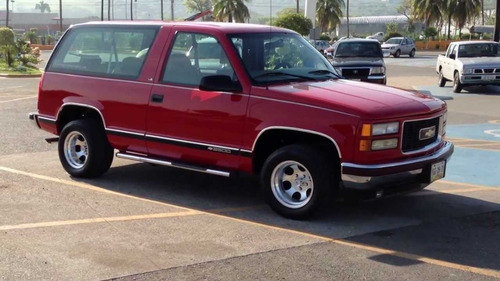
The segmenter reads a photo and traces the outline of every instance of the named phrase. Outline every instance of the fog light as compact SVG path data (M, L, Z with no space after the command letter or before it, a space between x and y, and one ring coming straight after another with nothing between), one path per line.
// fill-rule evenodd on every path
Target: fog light
M389 139L385 139L377 140L373 140L371 144L371 150L377 150L392 149L397 147L398 143L398 139L396 138L393 138Z

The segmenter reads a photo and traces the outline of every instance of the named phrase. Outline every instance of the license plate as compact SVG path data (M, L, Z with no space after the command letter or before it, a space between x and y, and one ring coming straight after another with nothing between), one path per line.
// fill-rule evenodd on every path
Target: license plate
M446 162L444 161L440 161L442 162L438 162L431 165L430 176L430 182L432 182L440 179L444 177L445 171Z
M480 77L483 79L481 80L493 80L497 77L493 75L487 75L485 76Z

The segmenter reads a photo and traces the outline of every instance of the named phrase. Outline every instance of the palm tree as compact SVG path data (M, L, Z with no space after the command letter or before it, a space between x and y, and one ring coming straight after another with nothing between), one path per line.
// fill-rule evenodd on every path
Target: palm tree
M457 0L445 0L440 3L441 7L441 12L443 16L446 16L448 25L447 32L447 39L450 40L451 36L451 25L452 19L455 13L455 11L457 7Z
M455 11L453 17L458 27L459 31L459 35L461 38L461 30L465 25L467 21L479 15L481 11L481 0L457 0Z
M340 19L342 16L342 10L345 6L344 0L318 0L316 6L316 19L322 30L322 31L329 30L333 29L336 25L340 23Z
M447 0L414 0L414 10L416 15L419 20L423 20L426 27L429 27L433 23L439 21L442 17L441 9L442 5L442 2Z
M213 16L214 14L215 21L222 21L227 18L229 22L233 22L233 18L235 22L243 22L250 17L249 11L244 2L245 0L215 0L214 3Z
M36 4L35 9L38 9L42 12L40 13L45 13L45 11L49 12L50 13L51 11L50 6L49 4L44 2L45 1L40 1L40 2Z

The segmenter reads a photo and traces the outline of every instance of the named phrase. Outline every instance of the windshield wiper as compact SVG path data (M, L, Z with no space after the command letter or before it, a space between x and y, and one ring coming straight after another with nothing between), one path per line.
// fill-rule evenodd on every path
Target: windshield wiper
M331 74L335 76L337 78L341 78L341 76L340 76L336 73L332 71L328 70L314 70L307 73L317 75Z
M265 77L282 76L287 76L301 79L306 80L311 80L312 78L310 77L299 75L287 73L285 72L278 71L276 72L269 72L258 75L252 78L256 79Z

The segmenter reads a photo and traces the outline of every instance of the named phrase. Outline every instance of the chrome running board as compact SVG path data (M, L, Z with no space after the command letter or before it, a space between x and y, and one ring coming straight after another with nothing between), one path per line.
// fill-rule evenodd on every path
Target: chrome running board
M217 170L201 167L189 165L185 164L175 163L168 161L155 158L152 158L135 154L131 154L124 152L117 152L115 157L119 158L136 161L159 165L177 168L189 170L204 173L221 176L227 177L231 176L229 172Z

